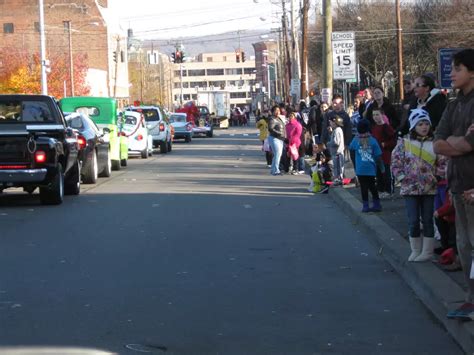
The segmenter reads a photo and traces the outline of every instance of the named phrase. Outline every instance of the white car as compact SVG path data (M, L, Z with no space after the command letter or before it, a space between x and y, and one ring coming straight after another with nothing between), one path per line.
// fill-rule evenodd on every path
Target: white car
M129 144L128 147L129 154L140 154L143 159L146 159L147 157L152 155L153 149L153 138L149 133L145 121L144 115L140 113L131 111L125 111L122 118L123 122L121 132L128 137Z
M168 118L160 106L130 106L125 110L143 113L144 117L145 117L146 125L152 138L154 148L155 147L159 147L161 153L166 153L171 152L172 148L172 132L171 127L169 123Z

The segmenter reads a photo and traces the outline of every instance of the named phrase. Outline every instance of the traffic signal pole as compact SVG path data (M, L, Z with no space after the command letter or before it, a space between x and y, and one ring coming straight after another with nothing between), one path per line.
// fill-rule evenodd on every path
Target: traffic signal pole
M47 74L46 51L46 44L44 25L44 9L43 0L38 0L39 14L39 19L40 41L40 46L41 68L41 92L44 96L48 94L47 78Z

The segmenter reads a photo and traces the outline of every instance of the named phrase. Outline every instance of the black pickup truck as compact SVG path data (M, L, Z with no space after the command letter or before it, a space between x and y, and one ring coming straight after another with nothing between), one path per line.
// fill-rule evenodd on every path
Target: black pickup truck
M18 187L31 194L39 187L40 200L42 204L62 204L64 194L79 194L81 165L78 159L78 151L79 147L75 131L67 126L61 110L56 100L52 97L45 95L0 95L0 194L5 188Z

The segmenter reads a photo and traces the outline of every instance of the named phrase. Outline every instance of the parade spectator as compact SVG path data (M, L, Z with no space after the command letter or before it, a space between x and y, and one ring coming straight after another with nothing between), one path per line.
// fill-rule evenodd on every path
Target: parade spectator
M290 164L292 165L292 169L291 174L295 175L299 173L304 173L304 166L301 166L299 149L302 144L301 137L303 129L301 123L297 120L296 115L293 111L289 115L289 121L285 127L288 144L288 154L291 159Z
M338 94L333 96L332 107L332 111L327 112L323 121L322 134L321 140L325 145L329 140L330 136L328 132L329 121L333 119L338 115L343 121L343 125L342 129L344 137L344 142L345 146L349 146L352 138L352 130L350 118L348 114L344 110L344 104L342 96Z
M352 113L350 117L351 123L352 132L352 136L351 141L357 134L357 127L358 123L361 118L361 115L359 110L362 103L363 97L359 94L357 94L354 99L354 101Z
M370 88L366 88L363 92L363 100L359 108L359 112L361 116L365 118L366 116L367 111L374 101L372 89Z
M441 246L440 248L435 249L436 254L441 254L449 248L456 248L456 239L455 216L455 209L450 196L449 190L446 190L443 205L439 206L435 211L433 215L435 220L436 225L440 234L440 238Z
M466 296L466 303L456 310L448 313L448 317L456 317L474 314L474 281L471 277L474 241L474 106L474 49L470 48L460 51L453 55L451 75L453 88L459 90L456 99L448 103L436 131L434 147L436 152L450 158L448 165L448 182L452 195L456 213L456 222L457 243L460 259L468 289Z
M400 139L392 154L392 170L394 177L401 183L400 193L405 199L409 228L409 237L411 253L407 261L421 262L428 261L433 257L434 245L434 227L433 222L434 200L437 188L436 169L438 158L433 149L433 130L428 112L422 109L416 109L411 111L409 118L409 137ZM420 235L420 218L423 225L423 240Z
M265 153L267 164L270 168L271 166L272 160L272 156L271 149L269 149L268 134L269 136L268 127L268 118L264 116L257 116L257 119L256 126L259 130L259 138L262 143L262 148Z
M310 140L309 144L306 148L306 151L309 156L313 156L313 151L312 147L315 142L314 136L318 134L318 128L321 123L320 119L321 117L319 108L316 100L311 100L310 103L309 116L308 129L308 133Z
M387 117L392 128L397 129L400 123L395 107L390 103L388 98L384 96L384 91L382 87L378 86L373 89L374 101L366 111L366 117L373 126L375 123L373 117L373 111L377 108L381 108L384 112Z
M343 119L337 115L330 118L329 123L328 131L330 132L330 139L328 143L328 148L333 161L333 186L338 186L343 184L344 162L345 161L344 156L345 149L344 138L344 134L342 128L344 125Z
M378 143L370 134L370 122L366 119L361 119L357 126L358 135L353 139L350 145L350 150L355 152L356 165L355 170L361 191L363 207L362 208L362 212L366 213L371 211L376 212L380 212L382 208L375 182L378 165L383 171L384 167L381 158L382 153ZM369 190L372 195L373 203L373 207L369 208Z
M382 151L382 158L384 166L384 173L382 173L381 169L378 169L377 174L377 187L381 198L385 198L389 197L393 194L394 186L390 167L391 161L391 154L397 143L397 138L395 130L388 124L388 118L384 115L384 111L379 108L373 110L374 125L371 130L372 136L376 139L380 146Z
M268 126L269 134L268 138L269 142L273 155L271 167L271 174L275 176L282 175L280 168L280 162L282 155L284 142L286 137L285 123L280 116L280 110L278 106L272 106L272 115L270 118Z
M326 114L330 111L328 103L324 102L320 105L318 112L319 111L317 120L318 124L317 129L317 136L318 134L317 140L319 140L319 142L322 142L322 134L324 123L323 123L326 119Z
M422 108L428 112L432 121L433 128L435 131L447 104L447 98L440 90L435 87L435 81L429 76L423 75L416 78L414 91L416 99L411 101L410 110L417 108ZM406 124L405 129L406 131Z

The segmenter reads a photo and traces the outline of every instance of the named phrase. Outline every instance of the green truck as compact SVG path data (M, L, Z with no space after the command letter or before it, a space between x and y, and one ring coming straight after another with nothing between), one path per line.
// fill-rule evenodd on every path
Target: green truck
M60 100L60 105L63 112L82 112L86 114L102 129L108 129L110 132L110 154L112 162L112 170L120 170L121 166L126 166L128 161L128 137L122 133L121 129L122 121L117 109L117 102L114 98L102 97L67 97Z

